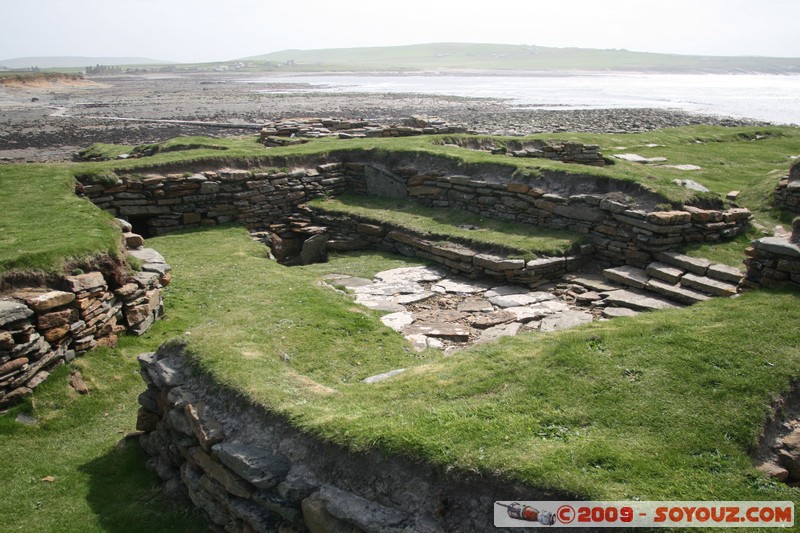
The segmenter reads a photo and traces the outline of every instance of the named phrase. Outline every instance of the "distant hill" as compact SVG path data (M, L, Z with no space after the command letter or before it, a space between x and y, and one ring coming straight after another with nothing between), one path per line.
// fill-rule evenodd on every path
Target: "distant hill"
M461 43L435 43L404 46L307 50L287 50L240 59L247 62L264 61L282 65L297 71L455 70L537 71L580 70L600 71L611 70L616 71L732 73L800 73L800 58L781 58L746 56L695 56L637 52L612 49L558 48L524 45Z
M175 62L146 58L130 57L91 57L64 56L60 57L26 57L0 60L0 67L5 67L9 69L17 69L33 67L46 68L70 68L100 65L116 66L121 65L145 65L168 64L175 64Z

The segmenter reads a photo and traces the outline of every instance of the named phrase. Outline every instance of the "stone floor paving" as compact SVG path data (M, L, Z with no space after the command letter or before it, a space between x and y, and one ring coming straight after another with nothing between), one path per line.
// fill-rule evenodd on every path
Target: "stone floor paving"
M449 353L472 344L482 344L522 332L537 331L547 332L567 329L594 321L623 316L635 316L640 310L659 307L642 305L641 300L630 288L622 289L595 273L581 273L536 289L515 285L495 285L482 280L470 280L451 276L446 271L433 267L422 266L393 269L376 274L373 280L340 275L327 275L324 280L331 286L347 289L354 297L356 302L368 308L388 313L381 317L385 325L403 334L417 352L435 347Z

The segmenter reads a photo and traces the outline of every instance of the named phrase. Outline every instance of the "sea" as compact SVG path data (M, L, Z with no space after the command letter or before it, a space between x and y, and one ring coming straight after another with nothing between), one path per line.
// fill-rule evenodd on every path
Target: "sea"
M518 76L429 74L421 75L354 75L348 74L302 75L279 75L257 80L270 83L310 84L289 90L299 92L374 93L410 93L470 97L499 98L520 109L568 110L575 109L636 108L675 109L695 113L759 120L779 124L800 125L800 75L729 74L583 73L579 74L551 74Z

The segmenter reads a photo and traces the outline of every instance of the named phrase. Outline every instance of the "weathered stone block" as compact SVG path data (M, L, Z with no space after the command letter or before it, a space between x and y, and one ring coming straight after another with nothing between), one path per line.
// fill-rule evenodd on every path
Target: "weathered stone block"
M399 510L384 506L372 501L329 485L320 488L319 497L325 508L332 516L354 525L366 533L381 533L395 531L399 533L405 528L401 527L409 520L409 516Z
M221 462L241 477L260 489L269 489L274 487L286 477L290 467L288 460L282 455L273 453L267 450L244 444L230 442L226 443L215 444L212 449Z
M686 273L681 280L681 285L719 296L731 296L737 293L737 286L704 276L700 276L690 273Z
M620 267L605 269L603 273L606 279L634 288L644 289L649 281L649 277L643 269L631 266L622 266Z
M472 260L474 265L482 268L486 268L497 271L518 270L525 268L526 264L524 260L520 259L512 259L493 256L486 254L479 254L474 256Z
M85 291L90 292L98 290L107 290L107 284L101 272L91 272L82 275L65 277L65 280L70 291L74 293L84 292Z
M0 326L4 326L11 323L31 317L34 314L32 310L25 305L16 301L6 300L0 300Z
M229 493L242 498L249 498L254 491L253 487L227 468L214 460L212 456L208 454L199 447L190 450L190 459L210 477L222 485Z
M669 225L684 224L690 222L692 217L691 213L684 211L661 211L659 212L652 212L647 215L647 222L658 225Z
M646 273L651 276L655 277L673 284L678 283L684 272L683 270L660 262L653 262L646 267Z
M69 292L50 290L27 289L14 293L14 297L24 301L30 308L37 312L43 312L54 308L63 306L68 304L75 300L75 294Z

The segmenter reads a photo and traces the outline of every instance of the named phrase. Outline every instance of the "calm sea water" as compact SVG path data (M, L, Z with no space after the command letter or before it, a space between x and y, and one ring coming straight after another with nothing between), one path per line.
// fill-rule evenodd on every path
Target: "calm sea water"
M757 119L775 123L800 125L800 75L701 75L672 75L660 74L601 74L542 76L466 76L432 75L388 76L356 75L322 75L269 77L258 81L313 84L310 91L370 93L414 93L474 97L503 98L520 108L543 109L656 108L678 109L698 113Z

